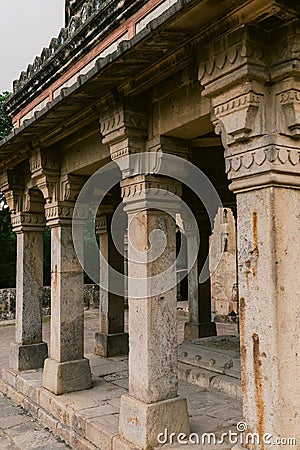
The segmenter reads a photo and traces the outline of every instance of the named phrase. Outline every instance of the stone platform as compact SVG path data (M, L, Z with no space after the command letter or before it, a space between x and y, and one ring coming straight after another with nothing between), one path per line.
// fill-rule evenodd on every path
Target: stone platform
M98 316L96 312L86 314L85 323L85 331L86 357L90 359L93 377L93 388L88 390L56 396L42 387L42 370L19 372L3 369L3 378L0 383L0 390L12 399L14 403L20 405L42 424L77 450L117 450L133 448L119 438L119 413L121 396L127 392L128 381L127 358L123 357L104 358L97 356L92 353L94 335L98 328ZM230 397L201 386L179 381L179 395L187 398L190 417L191 431L198 434L213 432L218 436L230 429L235 431L237 422L242 419L241 403L239 399ZM12 326L0 327L0 336L2 344L0 351L0 365L6 366L9 343L13 338L14 327ZM179 314L178 327L178 335L181 340L184 321L183 316ZM213 449L229 450L230 445L223 444L219 446L209 446ZM47 322L44 326L44 340L49 338L49 326ZM206 370L199 367L188 365L193 370ZM215 384L219 376L229 376L220 374L214 374ZM208 446L195 445L199 450ZM173 444L172 448L183 447ZM192 343L188 345L194 346L198 344Z
M235 398L241 398L241 381L240 360L239 337L235 335L223 335L183 342L179 347L178 355L179 361L179 378L183 380L209 390L218 391Z

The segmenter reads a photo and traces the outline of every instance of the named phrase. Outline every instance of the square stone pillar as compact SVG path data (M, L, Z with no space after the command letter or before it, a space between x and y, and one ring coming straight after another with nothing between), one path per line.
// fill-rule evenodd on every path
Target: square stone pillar
M264 450L275 446L281 447L277 440L288 450L299 447L300 439L299 415L300 407L300 337L299 328L300 306L299 298L300 286L299 268L300 226L299 216L300 206L300 71L295 59L300 50L300 31L299 22L295 22L288 27L270 33L269 47L264 38L248 29L236 31L224 41L212 44L211 61L204 66L214 68L209 72L201 66L199 73L205 94L212 98L212 120L225 148L226 171L231 182L230 189L237 195L237 234L241 361L244 420L246 424L244 447L250 450ZM222 57L238 52L240 48L255 49L253 53L247 51L221 69L214 63L219 60L221 48ZM246 440L248 433L256 433L256 440ZM279 52L281 48L285 49L284 55Z
M189 311L189 321L185 323L184 335L185 340L189 340L216 335L216 324L211 321L210 306L211 302L210 297L209 280L201 284L199 282L199 273L203 265L208 254L208 235L209 231L200 225L199 228L199 234L201 234L200 249L198 260L193 263L191 271L188 274L188 289ZM187 238L187 247L188 261L194 253L194 249L198 247L199 236L195 229L195 223L184 219L182 221L184 232ZM191 266L191 262L189 261L189 266Z
M16 312L15 343L11 344L9 360L9 364L11 368L19 371L35 369L43 367L44 361L48 355L47 344L42 341L42 322L41 307L43 284L43 233L45 228L43 216L21 213L12 215L13 230L17 233L17 265L16 288Z
M60 394L90 388L92 384L92 378L88 359L84 359L84 312L83 289L83 271L74 249L71 223L70 219L64 220L60 217L53 218L59 209L53 207L46 210L46 217L52 217L48 222L51 229L51 330L50 357L45 362L43 378L43 387L56 394ZM72 218L72 208L63 207L62 212Z
M100 256L100 284L99 297L100 319L100 332L95 333L95 338L94 353L99 356L108 357L123 355L128 354L128 333L124 333L124 296L118 295L111 291L113 281L110 273L112 269L124 275L124 256L119 253L116 248L113 241L110 229L110 215L102 215L97 221L96 228L96 232L99 236Z
M181 188L180 183L164 178L140 175L123 181L122 185L125 209L128 215L128 277L129 325L129 394L122 397L119 428L122 436L140 448L152 448L158 445L157 436L167 428L170 433L189 433L189 423L186 399L178 398L177 337L176 314L177 309L176 292L176 228L175 215L178 210L178 198L170 194L171 189L180 195Z

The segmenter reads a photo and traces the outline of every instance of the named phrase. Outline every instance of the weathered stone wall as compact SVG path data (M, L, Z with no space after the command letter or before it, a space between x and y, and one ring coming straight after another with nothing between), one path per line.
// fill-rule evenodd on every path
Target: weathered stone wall
M9 288L7 289L0 289L0 320L13 319L15 318L16 288ZM96 285L84 285L84 305L86 309L91 309L99 307L99 287ZM42 305L43 315L47 315L51 313L50 305L51 301L51 288L47 286L43 288L42 301Z

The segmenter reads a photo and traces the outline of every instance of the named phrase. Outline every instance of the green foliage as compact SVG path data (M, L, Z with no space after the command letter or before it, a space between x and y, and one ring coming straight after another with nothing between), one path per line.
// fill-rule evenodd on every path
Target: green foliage
M4 102L8 99L11 94L8 92L2 92L4 93L0 93L0 139L4 138L5 136L9 134L13 127L12 128L12 123L11 118L10 118L5 110L4 106Z
M15 233L13 233L10 220L10 214L9 209L2 209L0 212L0 288L4 288L15 287L16 273L16 237Z

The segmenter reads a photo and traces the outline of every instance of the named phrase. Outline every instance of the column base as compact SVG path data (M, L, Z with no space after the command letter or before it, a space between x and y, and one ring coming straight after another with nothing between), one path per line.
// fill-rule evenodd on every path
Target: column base
M94 353L99 356L106 357L110 357L126 355L128 354L129 347L128 338L128 333L104 334L106 333L96 333L95 336Z
M201 323L187 322L185 323L184 336L184 340L190 340L204 337L215 336L217 335L216 324L213 322Z
M19 371L32 370L42 368L45 360L48 356L48 348L47 343L43 342L34 344L23 345L16 343L12 343L10 347L9 364L10 368Z
M160 401L152 404L147 404L128 395L121 396L121 405L119 423L119 430L122 437L134 444L143 449L154 448L163 444L167 444L171 433L175 433L175 437L173 438L173 442L177 442L177 436L183 433L188 437L190 433L189 417L186 399L177 397L177 398Z
M58 395L66 393L88 389L92 387L92 377L89 362L89 360L84 358L79 360L69 361L60 363L54 359L48 358L45 362L43 374L43 387L55 394Z

